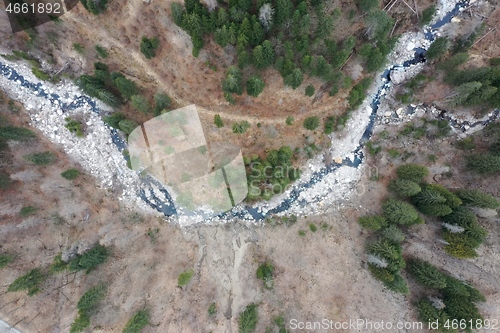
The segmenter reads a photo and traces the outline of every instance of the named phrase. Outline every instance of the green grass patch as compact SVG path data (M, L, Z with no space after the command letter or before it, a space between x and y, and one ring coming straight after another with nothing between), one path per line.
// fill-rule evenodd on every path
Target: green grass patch
M315 224L311 223L309 224L309 228L312 232L316 232L317 230L317 226Z
M74 134L78 137L82 137L84 136L83 129L83 124L79 121L70 117L66 117L68 118L65 118L66 123L65 126L70 132Z
M44 81L48 81L50 80L50 76L38 68L37 67L33 67L32 70L32 72L35 76L37 78L40 80Z

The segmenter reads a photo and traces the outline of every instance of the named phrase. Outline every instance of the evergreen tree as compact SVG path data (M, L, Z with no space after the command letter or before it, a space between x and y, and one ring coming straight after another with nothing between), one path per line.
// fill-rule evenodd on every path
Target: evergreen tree
M134 82L122 76L118 76L114 81L114 83L124 98L129 99L134 95L138 94L139 90Z
M428 169L425 167L420 165L412 164L407 164L401 166L397 168L397 175L400 179L404 179L413 181L417 183L421 182L424 177L428 175Z
M417 212L413 206L403 201L398 200L394 199L388 199L383 203L382 207L383 213L389 223L404 225L418 224L423 222L419 217Z
M377 0L356 0L356 4L362 12L369 12L373 9L378 7L379 5L379 1Z
M125 134L129 135L133 130L139 126L135 121L127 119L123 119L125 120L121 120L118 124L119 129L123 131Z
M173 2L171 5L171 7L172 17L175 24L180 27L183 28L182 24L183 18L185 14L184 8L181 3Z
M434 266L427 262L423 260L417 259L411 259L408 266L408 271L415 277L418 282L425 286L438 289L442 289L447 286L447 282L446 275L441 272Z
M150 59L156 56L156 50L159 46L159 42L158 38L154 37L152 38L142 37L140 48L141 51L147 59ZM189 25L188 23L188 29L190 29L191 28L189 24L192 22L188 19ZM191 14L194 15L196 14Z
M293 11L294 7L292 2L289 0L276 0L275 21L276 24L279 25L283 24L286 21L291 18Z
M438 58L442 56L446 51L448 47L448 39L444 37L439 37L434 40L434 41L430 46L425 54L426 58L430 60L433 60Z
M214 34L214 38L217 43L222 47L226 47L229 42L229 32L228 28L225 25L221 28L217 29L215 33Z
M303 80L303 76L302 72L299 68L295 68L289 75L287 75L284 81L285 85L291 86L293 90L294 89L295 89L301 85Z
M256 75L252 75L247 81L246 83L246 87L248 95L255 97L257 97L263 90L265 85L264 81L260 77Z
M315 91L315 89L313 85L308 85L305 90L305 95L310 97L314 95Z
M384 282L384 285L389 289L395 292L400 293L405 295L409 294L409 290L408 286L406 282L399 273L393 275L393 279L392 281Z
M415 195L421 191L421 187L416 183L410 180L402 179L393 179L389 185L389 189L393 191L397 194L404 197L407 196L411 196Z
M241 95L243 91L242 78L242 73L240 69L234 66L230 66L232 67L229 67L226 73L226 77L222 84L223 90L226 92L231 93L235 93L239 95Z
M154 111L154 115L157 116L161 114L161 111L163 111L170 107L171 103L171 99L170 98L167 94L162 93L158 93L153 96L155 104Z
M265 40L262 44L262 53L264 60L265 65L266 67L271 65L273 64L275 59L275 55L273 47L270 41L269 40Z
M485 153L478 154L472 155L467 157L467 167L472 170L478 173L483 174L489 174L494 173L500 171L500 156L495 156L491 154Z
M261 45L258 45L253 49L252 58L253 63L256 68L261 69L267 66L268 65L265 59L264 60L263 50Z
M463 189L456 192L456 193L462 200L464 204L477 207L484 208L496 209L500 207L500 203L497 199L490 195L480 191L476 190L467 190Z
M400 243L404 241L405 237L403 233L400 228L399 228L395 225L392 224L382 230L382 236L387 240L393 243Z
M214 117L214 124L219 128L224 127L224 124L219 114L216 114Z
M252 22L253 20L250 36L250 45L253 46L259 45L264 39L265 35L265 33L264 29L257 19L253 16L252 17Z
M319 118L315 116L311 116L311 117L306 118L303 123L303 126L305 129L312 130L316 129L319 125Z
M131 98L131 102L133 107L138 111L144 114L149 114L152 110L151 106L149 103L146 98L140 95L133 95Z

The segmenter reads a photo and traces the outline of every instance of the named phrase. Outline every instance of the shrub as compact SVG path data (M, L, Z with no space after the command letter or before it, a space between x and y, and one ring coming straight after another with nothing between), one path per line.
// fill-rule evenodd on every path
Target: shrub
M84 46L78 43L73 43L73 48L77 53L82 54L83 54L85 50Z
M378 267L372 264L369 264L369 269L373 276L384 283L393 281L394 280L394 276L388 269L384 268Z
M190 281L194 273L193 270L189 269L181 273L178 277L178 285L182 287L183 286L187 285Z
M411 259L408 266L408 271L413 275L418 282L425 286L438 289L442 289L446 287L447 283L446 275L440 271L434 266L427 262L423 260L417 259Z
M271 262L265 262L259 266L256 272L256 274L257 278L262 280L264 284L264 285L267 289L271 289L273 285L273 277L274 267Z
M119 122L125 119L125 115L119 112L117 112L105 117L104 115L103 120L104 122L110 126L116 129L119 129Z
M217 307L215 302L212 302L209 307L208 310L208 315L211 316L215 316L217 313Z
M65 119L66 123L65 126L70 132L74 134L78 137L83 137L84 135L83 130L82 126L83 127L82 123L70 117L66 117Z
M32 296L40 291L39 286L46 280L46 275L38 268L34 268L24 275L19 277L11 284L9 286L7 290L10 292L20 291L26 289L28 292L28 296Z
M150 59L156 56L156 50L159 46L159 42L158 38L154 37L152 38L142 37L141 43L140 46L140 50L147 59Z
M383 213L389 223L399 224L404 225L409 225L413 224L424 223L419 217L417 212L413 206L403 201L398 200L394 199L388 199L383 203L382 207Z
M29 154L22 157L26 160L36 165L42 166L45 165L49 165L53 164L57 161L57 157L54 153L47 151L45 152Z
M399 293L404 294L404 295L409 294L409 290L408 286L406 282L400 274L395 274L393 279L392 281L384 282L384 285L389 289L395 292Z
M425 167L420 165L412 164L407 164L401 166L397 168L397 174L398 178L403 179L409 180L417 183L421 182L424 177L428 175L428 169Z
M109 256L109 252L107 248L99 244L98 244L93 247L81 255L78 255L70 262L69 267L71 270L76 271L85 270L87 274L93 269L106 261L108 256Z
M224 124L219 114L216 114L214 117L214 124L219 128L225 127L224 126Z
M0 269L4 268L5 267L11 263L14 259L14 256L10 254L5 253L1 253L3 254L0 254Z
M292 125L294 121L294 117L290 116L289 115L286 119L286 125L290 126Z
M19 214L20 216L25 217L32 215L34 215L38 210L38 208L34 206L25 206L20 210Z
M422 12L422 15L420 19L420 25L422 26L427 25L431 22L433 17L434 17L436 11L436 7L435 6L431 6L427 8Z
M133 130L139 126L135 121L127 119L123 119L125 120L121 120L118 124L119 125L119 129L123 131L124 133L128 135L132 133Z
M305 95L310 97L314 95L315 91L315 89L313 85L308 85L305 90Z
M103 59L108 57L108 51L103 47L99 45L97 45L96 44L95 49L99 57L103 58Z
M467 190L463 189L456 192L456 193L462 200L464 204L477 207L484 208L496 209L500 207L500 203L497 199L490 195L486 193L476 190Z
M0 127L0 138L6 140L23 141L27 141L36 138L36 134L32 131L28 129L19 127L11 126L2 126L4 127Z
M97 15L101 13L106 10L108 2L108 0L81 0L81 2L85 9L95 15Z
M397 194L404 197L414 196L415 195L421 191L421 187L416 183L410 180L402 179L393 179L389 185L389 189L393 191Z
M316 232L317 230L317 226L315 224L311 223L310 222L309 227L310 231L312 232Z
M70 329L70 333L74 333L83 332L90 324L90 319L88 315L83 313L79 313L77 317L71 325Z
M372 79L368 77L364 79L359 83L353 87L349 94L348 99L349 105L352 110L360 105L361 105L366 96L365 92L366 92L372 81Z
M136 312L133 317L129 320L122 332L125 333L137 333L141 332L143 328L149 324L149 314L147 310L141 310L137 312Z
M364 228L371 230L375 230L373 231L379 230L387 226L387 220L382 216L374 215L372 216L364 216L359 218L358 221L360 225Z
M40 80L44 81L48 81L50 80L50 76L36 67L33 67L32 70L32 72L35 76L37 78Z
M0 172L0 190L6 190L10 189L13 183L13 182L8 173Z
M238 134L242 134L246 132L250 127L250 123L247 121L245 120L240 123L234 123L232 129L233 133Z
M68 267L68 263L64 262L62 259L62 253L59 253L54 259L52 264L50 268L50 273L57 273L66 270Z
M457 142L457 146L459 149L466 150L474 150L476 147L475 143L474 145L474 141L473 137L467 137L463 139L458 141Z
M61 173L61 176L66 179L69 180L73 180L77 178L80 174L80 173L81 172L76 169L69 169Z
M254 332L258 321L258 316L257 305L253 304L251 304L246 306L245 310L241 313L238 321L239 327L239 333L249 333Z
M313 116L306 118L303 123L303 126L305 129L312 130L316 129L319 125L319 118L316 116Z

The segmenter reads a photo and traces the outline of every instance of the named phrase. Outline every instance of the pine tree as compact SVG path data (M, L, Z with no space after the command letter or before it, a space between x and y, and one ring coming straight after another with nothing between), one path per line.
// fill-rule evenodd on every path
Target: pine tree
M462 200L464 204L477 207L484 208L496 209L500 207L500 203L497 199L490 195L480 191L476 190L466 190L462 189L457 191L456 193Z
M301 85L303 80L303 76L302 72L299 68L295 68L292 72L291 74L287 75L287 76L284 81L285 85L291 86L293 90L294 89L295 89Z
M420 223L424 223L419 217L417 212L413 206L403 201L398 200L394 199L388 199L383 203L382 207L383 213L389 223L404 225L408 225Z
M182 4L175 2L174 1L171 5L171 9L172 15L173 20L176 25L182 28L184 28L182 25L183 18L186 13Z
M425 167L420 165L412 164L407 164L401 166L397 168L397 174L398 178L403 179L409 180L413 181L417 183L421 182L424 177L428 175L428 169Z
M139 90L134 82L122 76L118 76L114 81L114 83L124 98L129 99L134 95L138 94Z
M261 69L267 66L267 63L264 58L262 46L260 44L253 49L252 58L253 63L256 68Z
M265 85L264 81L260 77L256 75L252 75L247 81L246 83L246 87L248 95L255 97L257 97L263 90Z
M292 17L293 9L294 8L293 3L289 0L276 0L275 22L278 25L280 25Z
M442 56L446 51L449 43L447 38L443 37L438 37L430 46L425 54L425 55L427 59L432 60L436 59Z
M265 40L262 44L262 52L264 60L265 65L266 67L271 65L273 64L275 59L275 55L273 47L270 41L269 40Z
M218 27L222 27L228 24L229 22L229 16L226 10L222 7L218 9L217 15L216 26Z
M388 282L384 282L384 285L389 289L395 292L400 293L405 295L409 294L409 289L407 283L399 273L393 275L393 280Z
M253 46L259 45L264 39L265 35L265 33L264 29L257 19L253 16L252 17L252 21L253 21L252 25L252 29L250 35L250 45Z
M409 261L408 270L416 279L420 283L424 286L439 289L444 289L447 285L446 275L441 272L434 266L427 262L423 260L417 259L413 259Z
M481 174L489 174L494 173L500 171L500 156L495 156L491 154L485 153L478 154L472 155L467 157L467 166L468 168Z
M416 183L410 180L402 179L393 179L389 185L389 189L393 191L397 194L404 197L407 197L415 195L421 191L421 187Z
M131 102L133 107L138 111L144 114L149 114L152 110L151 106L149 103L146 98L140 95L135 95L131 97Z
M154 111L154 115L157 116L161 114L161 112L165 110L170 107L171 103L171 99L170 98L167 94L162 93L158 93L153 96L155 104Z
M214 38L217 43L222 47L226 47L229 42L229 33L228 29L225 25L221 28L217 29L215 33L214 34Z
M382 230L382 236L387 240L393 243L400 243L404 241L405 237L403 233L400 228L399 228L395 225L392 224Z

